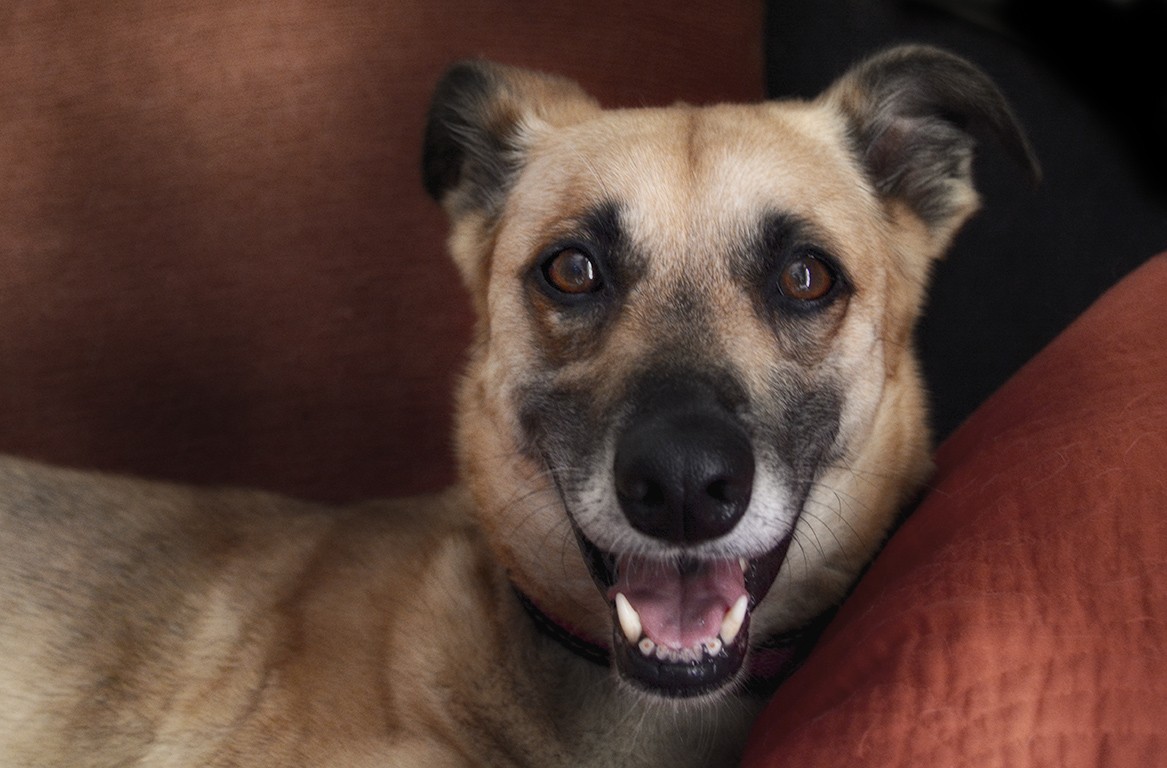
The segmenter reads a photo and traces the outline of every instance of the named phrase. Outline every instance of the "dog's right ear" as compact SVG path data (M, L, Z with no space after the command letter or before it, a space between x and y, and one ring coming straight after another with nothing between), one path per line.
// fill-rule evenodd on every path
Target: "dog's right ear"
M576 122L599 110L599 105L571 80L479 60L459 62L450 68L439 82L433 98L426 127L422 168L425 188L434 199L440 201L455 222L469 213L477 213L487 222L495 221L533 143L548 129Z
M928 227L941 249L980 203L973 184L971 162L977 139L994 138L1027 170L1035 183L1041 172L1029 143L1005 99L986 73L960 57L932 47L907 45L887 50L855 66L822 96L843 114L858 155L879 195L906 205Z

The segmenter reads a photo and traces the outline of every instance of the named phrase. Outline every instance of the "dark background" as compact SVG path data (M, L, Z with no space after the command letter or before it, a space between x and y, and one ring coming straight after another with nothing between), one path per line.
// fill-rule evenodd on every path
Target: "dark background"
M1028 133L1043 168L1044 180L1035 188L995 145L981 147L975 175L985 205L959 236L947 259L938 266L929 306L918 336L931 391L937 437L943 439L980 403L1105 290L1146 259L1167 247L1167 0L1025 2L1005 0L769 0L766 21L767 90L770 96L814 96L853 61L882 47L899 42L927 42L943 46L976 62L1001 86Z

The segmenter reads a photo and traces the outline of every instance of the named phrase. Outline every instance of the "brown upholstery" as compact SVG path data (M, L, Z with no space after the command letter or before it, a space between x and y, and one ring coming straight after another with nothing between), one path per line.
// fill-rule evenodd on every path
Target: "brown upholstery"
M761 0L699 3L398 0L295 1L220 0L85 4L15 0L0 15L0 450L78 465L203 482L250 484L323 499L348 499L433 489L449 481L450 393L467 341L468 303L444 252L445 221L420 186L421 125L431 88L444 67L457 57L480 56L574 75L608 105L755 99L762 95Z
M1117 286L997 393L938 451L938 472L926 500L887 546L805 665L779 692L756 727L747 766L813 766L1079 768L1167 766L1167 367L1167 257L1165 253Z

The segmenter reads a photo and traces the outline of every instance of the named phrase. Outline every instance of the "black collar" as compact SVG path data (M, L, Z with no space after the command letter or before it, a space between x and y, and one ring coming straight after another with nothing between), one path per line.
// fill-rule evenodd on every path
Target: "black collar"
M533 621L540 632L554 640L578 656L596 665L606 667L610 665L610 653L608 648L584 638L578 633L551 618L538 607L533 601L517 588L512 588L523 608Z

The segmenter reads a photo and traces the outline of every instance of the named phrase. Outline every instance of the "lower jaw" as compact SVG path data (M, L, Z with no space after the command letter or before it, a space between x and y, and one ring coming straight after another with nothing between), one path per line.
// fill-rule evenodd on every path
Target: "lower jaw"
M635 688L649 694L675 699L693 698L716 693L732 686L741 676L747 648L747 631L744 626L734 644L723 647L713 654L704 654L701 658L690 661L669 661L661 659L652 653L645 654L639 647L629 644L617 630L613 640L613 657L617 671L622 679Z
M716 694L735 687L745 678L744 668L749 646L749 611L745 616L734 639L688 660L674 660L630 642L621 630L614 607L611 603L613 627L611 653L616 670L623 681L644 693L670 699L689 699ZM746 583L750 610L757 606L769 591L783 562L791 540L789 536L768 552L750 561L746 569ZM597 585L606 598L611 579L612 556L602 552L576 529L582 552Z

